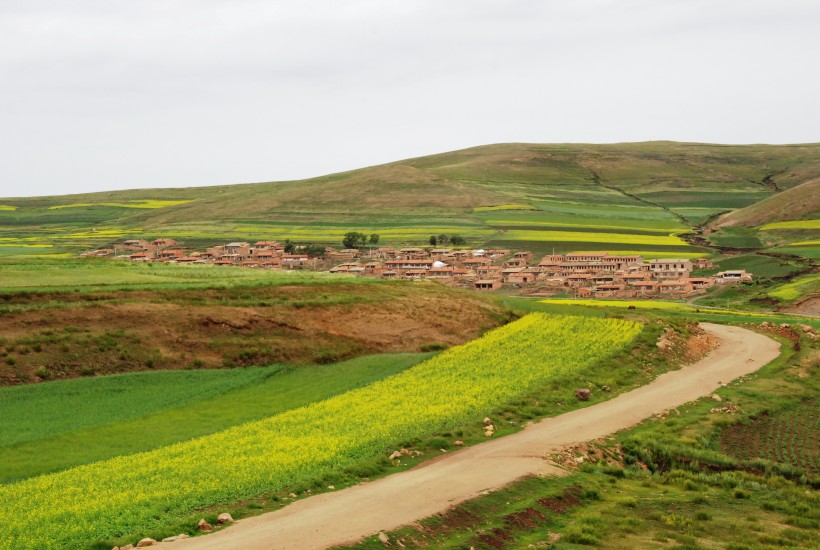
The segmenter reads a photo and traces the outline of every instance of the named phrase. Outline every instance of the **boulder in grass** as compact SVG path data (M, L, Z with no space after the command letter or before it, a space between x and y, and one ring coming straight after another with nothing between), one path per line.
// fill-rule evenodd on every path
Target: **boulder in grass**
M201 519L200 519L197 525L197 528L199 531L206 532L212 531L213 527L203 518Z
M394 451L389 457L390 460L394 460L399 459L402 457L402 453L399 451Z
M233 523L235 521L229 513L221 513L217 518L218 523L223 524L229 523Z
M484 425L487 426L492 424L492 420L488 417L485 417L483 420Z
M378 536L379 541L384 544L387 545L389 542L389 538L384 532L380 532Z
M590 399L591 395L591 391L588 389L584 388L580 388L575 390L575 395L578 399L582 401L586 401Z
M138 543L136 547L139 548L147 547L155 545L157 541L151 538L142 538Z
M175 542L180 537L176 536L171 536L162 539L161 542L166 543L171 542Z
M464 445L464 442L460 440L457 440L453 442L453 445L459 447Z

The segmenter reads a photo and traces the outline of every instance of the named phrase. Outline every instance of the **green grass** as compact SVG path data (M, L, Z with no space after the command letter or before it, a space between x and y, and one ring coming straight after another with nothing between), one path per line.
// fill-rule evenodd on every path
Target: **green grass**
M785 284L776 287L767 293L770 296L788 302L814 294L820 293L820 274L812 274L794 280Z
M784 277L789 276L799 271L802 267L799 262L787 260L760 255L741 255L737 256L730 256L712 261L718 265L718 268L710 270L706 273L712 274L719 271L730 270L745 270L751 273L756 277Z
M276 369L249 368L229 370L176 371L141 372L0 388L0 447L41 439L79 429L117 423L200 400L204 400L239 387L257 383L273 374Z
M358 388L404 370L430 357L431 353L367 356L332 364L297 368L280 366L209 371L178 371L138 373L0 389L0 429L0 482L4 483L110 458L149 450L217 432L230 427L264 418Z
M347 282L368 282L368 279L353 279L349 277L305 271L276 271L205 265L147 264L105 259L15 260L0 260L0 292L56 292L91 291L195 289L210 288L230 288L246 286Z

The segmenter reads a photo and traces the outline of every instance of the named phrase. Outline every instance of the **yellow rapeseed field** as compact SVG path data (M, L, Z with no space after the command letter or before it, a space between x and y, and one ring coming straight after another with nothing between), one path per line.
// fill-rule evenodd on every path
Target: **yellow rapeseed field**
M0 548L80 548L104 538L128 534L138 535L181 519L201 507L252 497L308 480L387 451L389 445L479 419L496 408L559 375L580 369L627 346L641 330L640 324L624 320L550 315L534 313L469 343L451 349L407 371L360 389L259 421L235 427L219 433L155 450L82 466L0 487L0 507L7 518L15 518L0 525Z

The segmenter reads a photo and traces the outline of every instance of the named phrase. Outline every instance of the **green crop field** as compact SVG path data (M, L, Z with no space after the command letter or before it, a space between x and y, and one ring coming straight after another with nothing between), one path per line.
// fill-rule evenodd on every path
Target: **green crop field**
M368 384L404 370L430 357L432 353L368 355L343 362L295 368L283 365L207 371L168 371L146 372L53 382L29 386L0 388L0 484L124 455L151 450L261 419L331 397Z
M22 260L0 259L0 292L93 291L186 289L207 288L229 288L247 286L268 286L297 284L346 282L355 283L368 281L347 276L303 271L281 271L259 270L207 265L143 264L103 259L73 259L57 260L44 258L36 261L29 259Z

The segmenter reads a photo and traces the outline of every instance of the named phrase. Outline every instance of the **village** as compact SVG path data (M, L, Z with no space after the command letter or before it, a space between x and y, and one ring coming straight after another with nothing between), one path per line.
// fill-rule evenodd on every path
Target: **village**
M550 254L536 260L531 252L502 249L464 249L427 247L347 249L324 248L322 257L292 250L299 247L285 246L275 241L236 242L210 247L203 252L184 250L172 239L165 238L153 240L127 240L112 249L103 249L86 252L82 256L105 256L127 259L133 262L163 262L181 264L205 264L262 269L302 269L385 279L433 280L450 286L490 291L506 288L526 295L549 295L568 293L578 297L631 298L669 296L685 297L703 293L713 286L752 281L753 275L743 270L721 271L712 276L692 276L693 271L716 267L707 259L647 259L639 255L618 256L605 253L584 253Z

